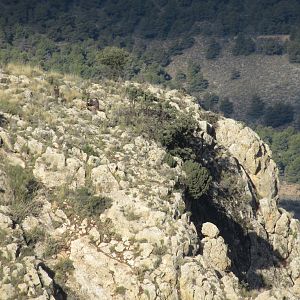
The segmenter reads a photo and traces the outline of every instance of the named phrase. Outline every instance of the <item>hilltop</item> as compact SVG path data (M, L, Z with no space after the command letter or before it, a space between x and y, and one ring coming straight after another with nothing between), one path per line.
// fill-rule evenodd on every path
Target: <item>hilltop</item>
M72 76L44 72L36 68L10 65L1 71L0 190L1 277L0 286L1 299L168 299L283 299L298 299L300 294L299 260L300 256L300 233L299 222L283 209L277 207L278 197L278 172L268 147L252 130L238 122L201 110L194 98L180 91L163 89L150 85L125 82L105 81L94 83Z

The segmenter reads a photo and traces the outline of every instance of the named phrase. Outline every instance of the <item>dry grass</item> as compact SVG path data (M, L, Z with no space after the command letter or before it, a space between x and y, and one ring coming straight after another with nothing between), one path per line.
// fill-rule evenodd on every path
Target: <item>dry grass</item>
M0 111L1 111L5 113L14 114L12 115L20 114L22 111L20 104L17 99L11 97L11 95L2 90L0 90Z
M30 78L35 76L39 76L43 74L44 73L42 69L41 68L37 66L33 66L26 64L18 64L10 63L5 67L5 71L9 74L18 75L24 75Z

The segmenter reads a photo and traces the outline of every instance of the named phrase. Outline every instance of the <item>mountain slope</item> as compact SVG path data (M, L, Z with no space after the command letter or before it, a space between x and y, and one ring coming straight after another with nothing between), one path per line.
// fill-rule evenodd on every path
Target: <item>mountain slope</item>
M277 208L277 193L278 185L277 170L269 149L252 130L232 120L201 110L193 98L175 90L170 91L147 85L106 81L96 84L77 78L23 67L9 66L1 75L1 132L0 196L1 260L3 275L0 285L1 299L52 299L86 299L261 299L299 298L300 284L299 270L300 248L300 223L282 209Z

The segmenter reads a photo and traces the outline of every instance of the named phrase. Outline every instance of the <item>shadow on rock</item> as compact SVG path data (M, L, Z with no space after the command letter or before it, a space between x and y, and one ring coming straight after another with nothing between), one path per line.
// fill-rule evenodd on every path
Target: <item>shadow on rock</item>
M190 207L192 213L191 220L196 226L199 238L202 240L203 236L201 232L202 224L206 222L210 222L216 225L220 231L220 235L224 238L225 242L228 246L228 255L232 262L231 271L238 277L240 281L246 283L249 289L258 289L266 286L266 284L261 276L259 271L269 269L278 266L282 258L278 252L273 250L271 244L266 240L259 236L253 231L244 228L238 223L231 218L230 213L223 208L217 205L207 198L191 202Z

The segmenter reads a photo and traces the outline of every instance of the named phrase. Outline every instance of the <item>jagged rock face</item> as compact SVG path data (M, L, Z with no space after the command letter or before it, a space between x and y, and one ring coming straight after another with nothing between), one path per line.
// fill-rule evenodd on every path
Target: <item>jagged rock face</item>
M26 299L66 299L66 293L70 299L184 299L281 299L286 296L290 299L300 299L300 276L299 265L300 249L299 222L277 206L277 170L268 148L253 131L235 121L214 116L215 122L210 123L193 99L176 91L166 91L151 86L143 87L179 112L185 112L196 121L198 127L194 134L198 144L202 147L203 162L214 172L212 188L202 202L190 203L182 189L178 189L178 178L184 176L181 158L176 158L177 166L173 168L164 163L166 150L153 141L115 123L115 116L131 104L124 94L127 83L85 84L86 91L99 100L100 111L88 111L83 100L82 81L61 77L63 90L75 93L66 103L56 102L44 74L35 77L0 74L7 79L3 93L22 101L22 116L3 114L10 122L1 130L0 199L0 233L12 238L0 239L0 261L4 276L0 277L0 299L12 299L22 297ZM16 208L6 169L11 165L18 165L26 170L31 169L34 176L42 185L32 198L24 219L16 218ZM240 284L243 278L253 290L247 290ZM17 82L20 91L15 96L13 86ZM105 204L104 199L111 199L110 205Z
M271 158L271 152L268 146L262 142L258 135L249 128L231 119L222 119L217 122L215 129L216 129L216 140L229 151L231 155L235 157L243 167L255 186L259 196L263 197L272 198L276 196L278 192L278 171L275 163Z

